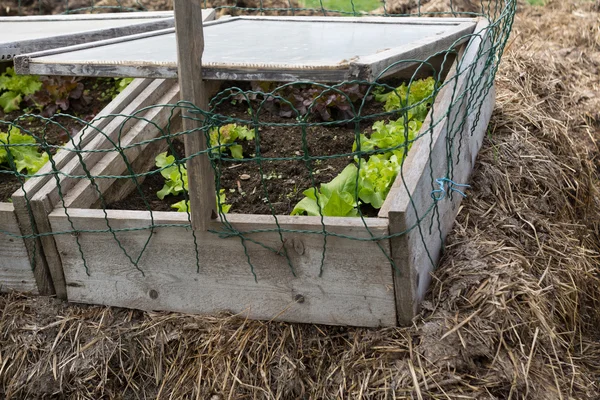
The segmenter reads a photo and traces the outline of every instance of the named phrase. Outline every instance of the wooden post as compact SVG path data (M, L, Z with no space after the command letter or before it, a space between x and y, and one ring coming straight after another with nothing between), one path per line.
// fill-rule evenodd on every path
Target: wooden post
M204 48L201 0L174 0L176 34L178 50L178 76L181 93L181 100L188 101L201 109L206 109L208 102L208 94L202 75L201 59ZM192 225L193 229L202 231L207 229L209 221L217 217L214 176L210 161L206 154L201 154L187 161L188 184ZM185 149L186 157L207 149L205 136L199 129L204 125L201 121L189 119L185 117L200 118L197 114L190 113L183 110L183 130L188 131L197 130L192 133L185 135Z

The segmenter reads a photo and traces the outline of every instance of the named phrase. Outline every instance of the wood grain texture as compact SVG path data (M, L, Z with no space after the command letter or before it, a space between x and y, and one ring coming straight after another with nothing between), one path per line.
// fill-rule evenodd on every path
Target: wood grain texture
M323 247L323 236L318 234L284 233L285 245L296 272L295 278L283 257L250 242L245 242L259 282L254 280L239 238L224 239L208 232L197 232L200 267L196 272L196 256L191 231L184 228L156 228L139 264L142 274L130 263L109 233L80 233L79 237L89 269L89 277L86 273L72 235L60 235L55 238L63 261L69 300L78 302L109 305L147 310L166 310L193 313L212 313L227 311L258 319L360 326L392 326L396 324L394 295L389 261L374 243L329 237L323 276L319 277L320 263ZM114 229L147 227L150 221L148 212L107 210L110 222ZM106 229L103 211L70 209L70 215L77 229ZM351 218L325 218L329 231L364 238L368 235L360 220ZM227 219L239 230L274 228L272 216L231 215ZM137 257L149 234L148 230L116 233L123 245L133 257ZM281 228L318 231L322 228L318 217L280 217ZM173 212L153 212L154 222L160 224L187 224L187 215ZM282 248L278 233L261 233L248 236L276 249ZM50 215L53 230L60 231L71 229L63 212L58 209ZM382 236L387 234L387 220L368 219L373 235ZM220 224L213 222L209 227L219 230ZM380 244L389 252L386 240Z
M38 287L23 239L18 238L10 235L20 236L21 233L12 204L6 203L0 203L0 236L0 292L7 292L13 290L38 294Z
M132 146L164 135L168 133L165 129L169 123L173 122L171 133L180 132L180 109L168 107L154 107L144 114L144 120L137 121L119 140L119 146L124 147ZM147 151L150 144L137 145L123 150L122 154L116 151L108 152L89 169L91 176L116 176L128 173L125 159L130 164L135 163L139 156L144 159L143 164L149 168L154 165L154 159L158 152L154 151ZM64 207L69 208L87 208L101 199L98 192L103 193L118 180L111 178L103 178L101 179L94 179L94 186L89 179L80 179L68 192L64 198ZM158 100L156 104L175 104L179 99L179 88L177 82L172 81L171 86L166 92L164 96ZM168 145L165 140L161 140L158 149L164 148ZM133 170L140 173L149 171L147 170ZM126 179L129 183L134 184L132 180ZM104 199L108 202L114 199Z
M440 188L434 179L449 178L458 183L467 183L473 167L473 163L489 121L494 101L494 90L489 91L486 96L478 97L477 92L483 90L484 85L474 87L473 83L480 79L484 82L489 82L489 71L484 70L488 52L487 21L481 20L474 31L483 33L473 37L453 67L447 79L448 84L438 95L432 111L434 123L441 121L431 131L413 145L405 162L402 175L396 180L391 198L379 215L388 216L390 223L390 234L408 232L391 240L393 259L400 273L394 274L399 325L409 324L416 313L430 283L432 271L440 258L445 238L452 228L462 197L457 194L448 193L445 198L437 202L433 211L428 211L435 203L431 196L433 190ZM478 109L483 110L479 123L471 128L468 115ZM448 169L447 157L452 158L452 169ZM482 107L473 107L474 103Z
M18 192L12 197L23 234L30 234L34 224L38 234L50 233L51 229L47 216L58 205L62 206L60 192L64 196L80 179L70 177L63 175L58 175L61 191L57 190L57 176L51 175L45 178L38 178L31 184L35 191ZM77 153L67 149L106 149L112 147L111 141L116 141L121 132L126 132L128 128L135 124L138 120L115 116L100 119L94 124L95 128L88 127L75 136L82 141L81 145L73 145L56 155L60 162L57 166L65 175L85 175L82 164L90 168L106 153ZM167 90L173 86L173 81L152 81L146 82L141 82L123 97L117 97L105 110L103 115L108 116L107 111L112 111L116 114L131 115L141 108L154 104L162 97ZM51 277L57 297L66 299L66 291L60 258L56 250L53 236L45 235L38 238L26 240L29 253L36 254L36 265L44 265ZM35 251L43 248L43 252Z
M174 0L178 55L178 74L181 91L181 100L189 102L200 109L205 110L208 104L208 90L202 78L202 55L204 48L202 13L202 0ZM211 220L217 217L214 177L214 172L207 154L200 154L187 161L188 184L190 208L193 229L205 232ZM194 133L185 135L185 148L186 158L208 149L204 135L200 130L204 124L197 116L184 109L183 114L183 130Z
M48 214L52 211L53 205L48 203L45 196L35 197L38 192L54 178L51 174L54 170L50 162L37 171L40 176L33 177L27 180L21 189L17 190L12 197L15 213L20 226L22 236L26 236L41 232L49 232ZM47 295L56 294L52 276L45 255L43 242L50 242L52 238L32 238L24 240L28 253L28 260L33 260L35 265L34 271L40 294ZM97 130L103 130L111 119L105 117L111 114L118 114L145 89L152 80L146 79L136 79L106 107L98 115L93 123ZM65 145L66 149L78 149L86 147L96 135L96 130L86 127L76 134L71 142ZM53 156L56 170L62 169L76 155L71 151L62 151ZM65 298L66 294L64 287L61 270L55 266L54 271L58 284L59 289L58 298ZM56 186L50 184L47 189L57 191ZM38 201L42 201L36 206L32 205Z

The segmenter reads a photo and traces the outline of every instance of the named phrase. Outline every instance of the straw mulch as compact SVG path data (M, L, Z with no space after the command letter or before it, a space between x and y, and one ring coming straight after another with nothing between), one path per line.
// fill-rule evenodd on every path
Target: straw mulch
M13 294L0 296L0 398L18 399L53 398L147 398L242 399L246 398L315 399L353 398L474 399L600 399L600 208L598 195L600 156L597 140L600 135L600 15L595 2L554 2L543 8L521 8L497 79L498 95L489 138L485 142L473 175L472 186L448 242L448 249L420 315L411 328L377 330L246 321L227 316L205 317L70 305L52 299Z

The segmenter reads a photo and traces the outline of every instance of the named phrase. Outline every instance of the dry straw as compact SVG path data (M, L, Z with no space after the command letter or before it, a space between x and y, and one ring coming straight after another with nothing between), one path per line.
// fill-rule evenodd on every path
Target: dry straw
M600 399L600 206L597 190L600 158L596 140L600 135L600 23L597 5L592 2L554 2L543 8L522 7L498 77L497 106L473 178L473 184L448 241L448 248L420 317L411 328L374 330L247 321L228 316L205 317L147 313L110 308L67 305L56 300L11 294L0 297L0 398L60 398L265 399L403 398L424 399Z

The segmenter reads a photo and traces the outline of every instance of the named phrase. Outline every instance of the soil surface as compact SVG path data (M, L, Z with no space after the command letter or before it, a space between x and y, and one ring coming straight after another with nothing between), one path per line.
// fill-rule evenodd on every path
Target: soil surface
M257 150L255 141L238 141L243 147L244 158L253 158L260 152L262 161L223 160L217 167L221 189L225 189L226 203L232 206L229 213L289 215L297 203L304 197L303 192L308 188L332 181L348 164L353 162L351 157L342 155L351 153L356 134L355 124L334 123L327 125L310 126L306 128L306 149L311 157L333 157L313 160L307 162L301 159L291 160L276 160L279 158L302 157L304 153L302 128L295 126L294 118L285 118L266 111L257 117L260 122L260 145ZM109 205L108 208L119 209L147 210L145 199L153 211L173 211L171 205L184 199L184 195L168 196L163 200L157 199L156 194L164 185L164 178L158 173L147 177L142 186L143 196L136 191L123 200ZM237 119L244 120L249 119L247 103L232 104L228 102L219 106L216 111L221 115ZM371 100L365 107L363 115L377 114L383 112L381 104ZM369 118L362 121L358 128L360 133L369 132L375 119ZM185 149L180 142L176 142L176 157L183 158ZM378 211L369 206L364 206L362 210L365 215L375 216ZM228 152L223 154L230 158Z
M111 79L97 78L87 78L80 81L84 84L86 101L79 100L71 101L69 110L62 112L68 116L54 114L52 118L47 119L40 116L35 110L28 114L26 110L21 109L5 114L0 108L0 131L6 132L8 128L7 122L12 122L18 126L22 133L28 133L35 137L39 142L54 146L60 146L66 143L84 127L83 121L90 121L111 101L111 97L107 95L107 91L113 90L115 82ZM24 178L10 173L0 173L0 202L8 201L15 191L21 187ZM56 153L57 148L49 149L52 154Z

